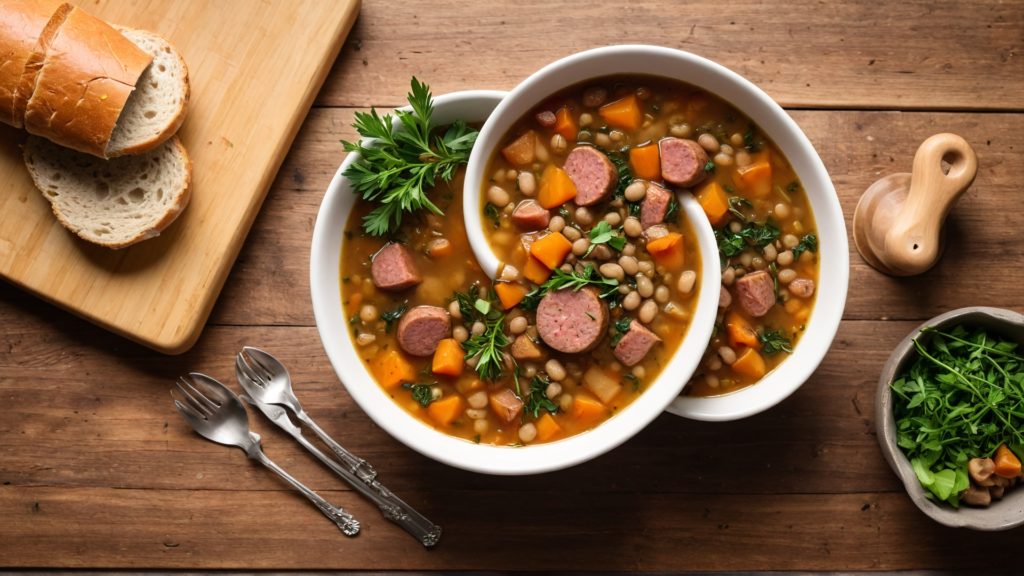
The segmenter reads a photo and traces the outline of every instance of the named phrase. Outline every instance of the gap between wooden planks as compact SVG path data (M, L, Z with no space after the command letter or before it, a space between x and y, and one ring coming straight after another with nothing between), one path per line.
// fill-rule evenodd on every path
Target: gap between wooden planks
M511 89L534 71L565 56L610 44L650 44L685 50L713 60L750 79L785 107L816 108L984 110L1024 110L1024 2L990 0L955 2L912 0L902 2L789 0L753 3L742 0L681 3L672 0L586 3L533 0L515 3L415 0L398 3L368 0L316 102L328 106L404 105L410 74L431 85L437 94L470 88Z

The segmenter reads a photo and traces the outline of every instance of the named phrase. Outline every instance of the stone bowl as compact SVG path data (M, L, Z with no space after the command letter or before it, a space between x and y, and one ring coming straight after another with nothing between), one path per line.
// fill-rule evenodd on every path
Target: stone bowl
M1010 341L1024 343L1024 316L1008 310L985 307L969 307L955 310L935 317L918 327L896 347L883 369L876 392L875 411L877 437L882 451L890 466L903 482L911 499L925 514L943 525L985 531L1006 530L1024 524L1024 486L1019 486L1009 491L1003 499L995 501L987 508L962 506L958 509L927 499L924 488L918 480L909 460L897 444L895 419L893 414L890 384L911 364L916 354L913 339L920 337L922 343L928 342L934 335L922 332L922 328L950 329L960 324L975 327L980 326Z

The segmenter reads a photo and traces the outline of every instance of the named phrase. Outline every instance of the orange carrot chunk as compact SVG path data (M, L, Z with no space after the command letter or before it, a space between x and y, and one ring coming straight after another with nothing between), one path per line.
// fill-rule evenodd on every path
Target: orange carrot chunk
M394 388L403 383L408 382L414 382L418 376L418 372L413 365L403 358L401 354L396 350L391 350L378 360L374 368L374 373L380 385L386 389Z
M997 449L994 460L995 464L995 474L1004 478L1015 478L1021 475L1021 462L1004 443Z
M546 413L534 422L537 429L537 439L543 442L550 440L563 434L563 430L549 413Z
M576 141L578 133L578 127L576 121L568 107L562 107L556 114L556 121L553 128L554 132L563 136L567 141L571 143Z
M731 367L733 371L754 381L760 380L766 374L766 365L764 360L760 353L753 348L746 348L733 363Z
M655 181L661 179L660 153L658 144L651 144L649 145L630 149L630 164L633 170L635 177L644 180Z
M524 277L538 285L544 284L552 274L552 271L534 256L529 255L523 271Z
M756 333L747 321L741 316L735 312L730 312L725 319L725 324L731 346L736 347L741 346L747 346L753 348L759 348L759 343L758 338Z
M545 209L551 209L559 206L575 198L577 194L576 188L570 176L563 169L549 165L542 174L537 199L538 203Z
M427 411L430 417L438 423L442 425L447 426L457 420L466 408L465 404L459 396L455 395L451 395L434 402L427 407Z
M602 404L595 400L576 394L573 399L571 410L571 417L577 422L584 425L591 424L599 420L607 413L607 409Z
M532 129L521 135L515 140L502 149L502 154L509 163L519 166L530 164L535 160L536 150L536 134Z
M772 175L770 163L766 161L751 164L747 166L737 168L733 178L737 186L742 190L747 192L757 198L762 198L770 193L772 186Z
M656 262L661 265L670 270L676 270L682 267L685 262L684 244L682 235L678 233L672 232L667 235L648 242L647 249Z
M630 131L636 130L640 125L642 121L642 114L635 95L631 94L619 100L608 104L599 109L599 113L611 126Z
M721 185L716 181L712 181L701 188L697 191L696 198L713 226L721 225L728 220L727 216L729 208L729 197Z
M461 376L463 369L465 352L460 343L451 337L440 341L434 355L432 365L432 372L436 374L441 374L451 376Z
M572 243L559 232L552 232L532 243L530 249L530 254L535 257L545 266L550 270L560 266L563 262L566 256L572 250Z
M494 285L495 291L502 305L505 310L510 310L523 300L525 296L529 291L527 287L518 282L499 282Z

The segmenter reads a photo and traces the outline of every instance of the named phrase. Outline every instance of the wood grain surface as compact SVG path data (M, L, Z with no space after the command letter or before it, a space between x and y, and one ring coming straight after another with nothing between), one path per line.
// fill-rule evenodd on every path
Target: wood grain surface
M188 354L170 358L102 330L5 284L0 287L0 565L13 568L477 570L855 570L986 569L998 572L1020 571L1019 531L985 534L941 527L916 510L882 456L875 439L873 398L879 372L892 349L917 323L965 305L989 305L1023 312L1024 213L1014 208L1022 197L1024 129L1020 98L1009 90L1020 78L1022 2L941 5L934 3L867 4L663 5L645 2L594 5L601 18L557 33L553 22L570 19L580 5L368 3L276 177L200 340ZM737 422L711 424L664 415L610 454L568 470L527 478L490 477L449 468L413 452L378 428L354 403L331 369L316 332L309 300L308 255L315 215L328 183L344 156L339 139L352 137L353 106L400 104L412 73L431 84L436 93L472 88L509 88L534 69L574 50L633 37L677 47L693 24L700 22L688 47L743 72L784 104L823 157L850 225L857 198L876 178L909 170L918 144L936 132L963 135L979 154L979 175L947 221L949 244L939 264L921 277L890 278L867 266L851 247L851 284L845 316L831 351L813 377L791 397L768 412ZM262 417L252 417L269 457L363 521L363 534L348 540L284 483L237 451L207 443L191 431L173 409L168 391L176 375L193 370L231 381L233 355L243 344L265 348L288 363L304 407L335 439L376 466L384 483L446 530L438 548L427 552ZM880 55L899 61L879 73ZM894 90L870 91L872 78ZM959 108L989 108L1002 111L948 112ZM947 112L875 110L933 108ZM750 24L732 31L728 21Z

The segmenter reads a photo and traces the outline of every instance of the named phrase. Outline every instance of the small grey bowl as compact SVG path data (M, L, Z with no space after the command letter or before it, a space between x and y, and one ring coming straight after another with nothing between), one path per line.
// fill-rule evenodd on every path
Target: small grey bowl
M926 498L925 489L920 483L909 460L897 444L895 423L890 385L908 367L916 355L913 339L919 337L925 344L933 335L920 332L924 328L951 329L960 323L972 327L980 326L1011 341L1024 343L1024 316L1008 310L985 307L968 307L942 314L920 325L896 347L883 369L876 393L875 405L876 430L879 443L886 460L903 482L913 502L927 515L943 525L985 531L1005 530L1024 524L1024 485L1008 491L1004 499L996 500L987 508L964 506L956 509L946 504L938 504Z

